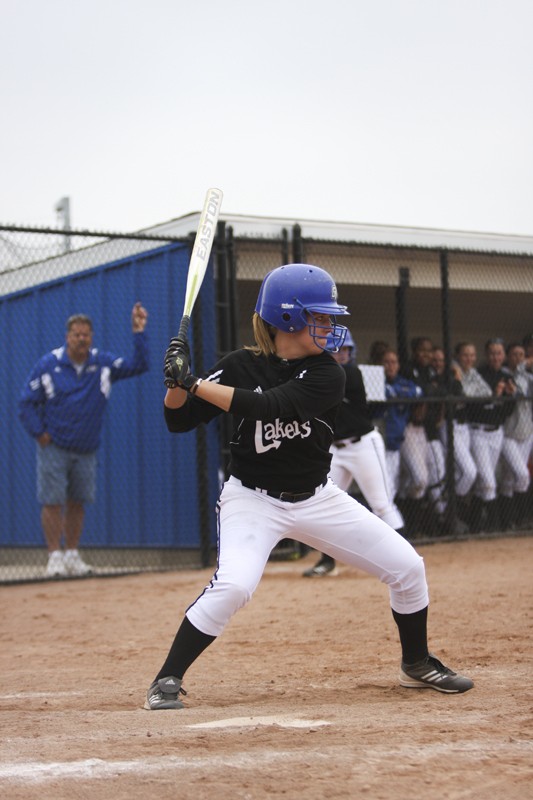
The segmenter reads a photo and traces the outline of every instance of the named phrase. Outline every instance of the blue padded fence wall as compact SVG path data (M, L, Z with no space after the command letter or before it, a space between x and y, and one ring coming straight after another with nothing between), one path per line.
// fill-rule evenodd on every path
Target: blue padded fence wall
M35 442L27 435L18 418L18 396L34 364L43 354L65 342L65 322L72 313L86 313L94 320L94 346L122 356L132 351L131 310L137 299L147 308L150 370L143 375L113 384L98 455L97 502L87 508L82 547L196 548L200 546L200 504L209 504L211 525L207 536L214 544L216 533L214 508L218 492L219 448L217 421L210 424L207 431L207 463L205 479L199 484L196 465L196 432L173 436L167 430L163 416L164 386L162 380L162 359L170 337L177 332L183 303L190 249L178 242L8 295L0 297L0 414L0 546L40 546L44 544L36 495ZM205 366L215 362L216 337L213 271L210 265L201 291L202 319L202 346Z

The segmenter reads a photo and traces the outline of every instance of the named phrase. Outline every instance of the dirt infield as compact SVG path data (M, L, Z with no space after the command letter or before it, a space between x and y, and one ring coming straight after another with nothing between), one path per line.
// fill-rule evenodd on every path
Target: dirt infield
M532 679L533 537L432 544L417 548L425 559L431 592L430 645L437 655L475 680L473 691L451 697L431 690L402 689L397 682L399 647L384 585L343 565L337 578L303 579L302 570L316 559L314 553L297 562L270 562L254 599L186 674L187 709L154 713L142 710L145 689L161 664L185 608L210 578L210 570L66 581L1 587L0 795L6 800L75 798L228 800L272 798L377 798L403 800L429 796L451 800L511 800L531 797L533 774L533 684Z

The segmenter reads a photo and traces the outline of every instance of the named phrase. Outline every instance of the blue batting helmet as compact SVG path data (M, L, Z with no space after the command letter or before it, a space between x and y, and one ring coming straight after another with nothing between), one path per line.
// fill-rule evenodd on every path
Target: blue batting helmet
M337 304L337 288L331 276L324 270L317 266L306 264L289 264L277 268L268 273L264 279L260 289L255 310L259 316L269 324L280 330L290 333L298 331L308 325L311 335L316 343L317 327L307 315L324 314L331 316L332 336L335 350L341 347L347 331L345 327L336 324L334 317L348 315L347 307ZM331 349L328 345L323 349Z

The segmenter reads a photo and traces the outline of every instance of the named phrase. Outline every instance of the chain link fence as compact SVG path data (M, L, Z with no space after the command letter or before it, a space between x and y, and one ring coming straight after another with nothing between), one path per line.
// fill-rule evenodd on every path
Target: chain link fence
M195 371L200 374L229 350L252 343L252 316L260 283L270 269L292 261L319 264L335 277L341 302L351 311L349 322L373 417L386 442L389 473L410 539L418 541L531 530L533 519L531 483L532 407L531 360L533 255L341 241L304 237L298 224L268 237L234 236L232 227L222 222L218 229L211 264L195 308L191 336ZM21 396L42 356L65 345L66 321L73 314L88 314L94 327L93 345L117 359L133 359L135 351L130 315L134 303L140 301L149 314L146 332L149 368L133 377L113 380L97 451L96 500L86 507L79 552L94 574L114 575L137 571L201 567L213 563L216 555L215 502L228 467L230 422L226 414L208 426L178 437L168 435L163 419L162 355L179 322L194 230L181 237L166 233L134 235L36 229L0 226L0 327L3 342L2 361L0 458L4 480L0 495L0 582L47 579L47 557L40 504L37 498L37 446L21 419ZM482 367L487 340L499 340L523 350L523 365L512 371L519 393L470 397L454 383L458 344L465 343L474 351L474 366ZM423 398L396 396L383 352L397 359L400 376L412 368L412 343L425 340L425 354L441 371L436 392L425 388ZM271 557L298 558L302 551L288 540ZM366 504L355 482L349 491Z
M298 225L275 241L240 239L234 243L239 303L239 346L252 341L251 315L263 275L271 268L290 261L318 264L328 270L336 281L340 300L352 312L348 324L357 348L357 361L363 375L373 421L385 438L390 479L410 540L429 541L439 538L508 532L532 531L533 523L533 497L531 488L533 432L532 404L533 392L533 259L532 255L387 245L304 238ZM458 366L456 349L465 343L476 357L470 367L482 369L486 361L486 341L502 339L503 369L507 371L507 348L518 350L522 361L510 377L519 385L515 394L495 398L492 387L487 387L488 397L472 397L453 379ZM399 395L393 378L385 375L383 351L389 351L389 362L396 356L398 373L412 375L413 344L426 340L427 357L440 371L431 389L424 385L424 400ZM349 491L366 505L366 501L355 482Z

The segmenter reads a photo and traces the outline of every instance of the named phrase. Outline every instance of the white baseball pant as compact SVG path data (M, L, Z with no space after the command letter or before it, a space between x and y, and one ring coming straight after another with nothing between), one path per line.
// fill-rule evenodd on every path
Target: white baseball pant
M384 440L378 430L372 430L357 442L351 442L350 439L339 440L344 446L340 448L331 446L332 459L329 476L333 482L342 490L347 491L354 479L374 514L375 514L397 531L404 526L404 520L394 501L394 494L390 483L386 460Z
M455 474L455 487L457 496L461 497L465 497L472 487L477 475L477 468L471 452L471 439L470 428L467 423L459 423L454 420L453 425L454 454ZM442 425L439 431L445 450L447 449L447 432L446 425Z
M405 429L404 438L400 450L400 496L415 499L420 499L424 497L428 483L427 446L427 437L423 426L419 426L408 423Z
M515 493L522 493L527 492L530 482L530 476L528 463L533 443L533 435L521 441L504 436L501 454L501 493L505 496L510 497Z
M387 449L386 452L386 461L392 496L396 497L399 491L400 483L400 450L395 451Z
M428 479L428 494L438 514L443 514L446 507L444 496L446 471L445 466L445 454L441 439L427 441Z
M471 443L472 453L478 472L474 488L475 495L487 502L496 499L497 491L496 468L502 449L504 434L501 426L494 431L486 430L485 426L471 425Z
M186 616L195 627L207 635L218 636L236 611L249 602L260 580L272 550L284 538L297 540L320 552L375 576L388 586L391 608L402 615L414 613L428 606L429 599L423 559L402 536L330 480L309 499L298 503L284 502L270 497L262 491L244 488L238 479L231 477L224 485L217 506L219 543L217 568L212 579L197 599L186 611ZM299 614L306 609L295 609Z

